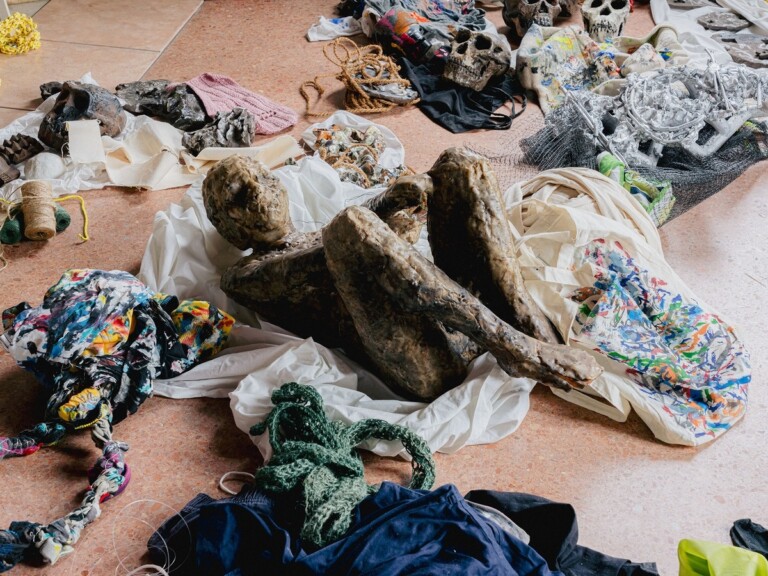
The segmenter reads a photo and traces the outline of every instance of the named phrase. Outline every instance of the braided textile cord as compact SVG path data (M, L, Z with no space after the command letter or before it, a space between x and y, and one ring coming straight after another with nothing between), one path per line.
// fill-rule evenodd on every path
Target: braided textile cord
M380 45L374 44L361 47L348 38L342 37L330 42L323 47L324 57L341 68L340 73L317 76L312 80L304 82L300 88L300 92L306 103L305 115L312 117L325 117L331 115L333 111L327 112L315 112L310 102L310 97L307 88L312 88L318 93L318 99L326 92L320 83L322 78L335 78L345 84L344 106L347 111L357 114L366 114L386 112L398 106L416 104L420 99L415 99L405 104L400 104L387 100L370 96L362 87L366 85L389 84L399 84L408 89L411 85L409 80L401 77L399 73L400 68L391 57L384 55Z
M268 430L273 455L268 464L257 471L254 484L263 491L280 494L299 489L305 510L305 521L300 534L304 542L318 548L329 544L345 535L351 525L354 506L378 489L365 483L363 463L355 447L366 439L400 440L412 459L412 477L408 487L415 489L431 489L435 479L435 467L429 447L423 439L406 428L376 419L367 419L348 426L341 422L328 420L324 412L322 398L314 388L293 382L285 384L273 392L272 401L275 407L263 423L253 426L250 431L251 435L259 435Z
M35 549L44 562L54 564L57 560L73 551L73 547L85 527L101 515L100 504L109 498L118 494L124 490L130 479L130 472L123 455L128 449L128 444L112 440L111 414L108 413L94 423L92 430L92 438L96 446L102 450L102 454L88 473L90 485L79 507L68 514L47 525L24 521L13 521L8 530L0 530L0 573L9 570L24 559L31 552Z

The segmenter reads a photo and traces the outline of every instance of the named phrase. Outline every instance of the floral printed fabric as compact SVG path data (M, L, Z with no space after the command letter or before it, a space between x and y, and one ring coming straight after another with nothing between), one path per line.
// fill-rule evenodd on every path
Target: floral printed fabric
M76 428L89 425L111 410L115 422L134 412L151 393L153 380L175 376L215 354L223 345L234 322L232 317L205 302L184 301L180 304L175 297L153 293L132 275L121 271L69 270L46 293L42 304L34 309L24 302L3 312L3 343L19 365L35 374L50 394L47 409L47 418L63 421Z

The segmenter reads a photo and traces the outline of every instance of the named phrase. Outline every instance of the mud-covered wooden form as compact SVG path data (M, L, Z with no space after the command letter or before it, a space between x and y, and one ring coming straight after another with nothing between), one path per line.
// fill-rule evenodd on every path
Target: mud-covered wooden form
M209 218L223 236L240 248L251 247L254 251L225 272L221 282L225 293L266 319L304 337L311 336L330 347L341 346L352 357L372 368L384 381L406 395L425 400L433 399L464 380L469 362L488 350L509 375L530 377L542 383L566 389L584 386L602 371L590 355L559 344L555 331L525 290L516 260L497 182L485 160L467 151L453 148L443 153L428 174L402 177L385 192L365 204L345 209L318 233L298 234L288 216L288 197L281 183L257 162L237 156L222 161L209 172L202 189ZM412 245L420 224L414 213L426 205L430 244L435 264L423 257Z

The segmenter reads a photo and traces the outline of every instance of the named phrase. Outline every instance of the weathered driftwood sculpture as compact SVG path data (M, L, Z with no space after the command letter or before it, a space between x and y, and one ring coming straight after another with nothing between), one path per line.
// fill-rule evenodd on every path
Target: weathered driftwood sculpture
M255 250L224 273L221 287L231 297L284 328L332 346L343 346L350 355L371 365L384 380L402 392L421 399L432 399L464 380L468 363L487 349L507 372L562 388L579 387L595 378L602 370L588 354L558 344L554 330L526 293L515 258L497 184L485 160L466 151L452 149L445 151L428 174L400 178L389 189L366 204L345 209L319 232L304 235L295 231L288 216L287 193L278 180L256 162L238 156L220 162L208 175L202 188L208 215L221 234L239 247L251 247ZM411 245L418 222L411 214L424 203L428 197L428 224L435 265L423 257Z

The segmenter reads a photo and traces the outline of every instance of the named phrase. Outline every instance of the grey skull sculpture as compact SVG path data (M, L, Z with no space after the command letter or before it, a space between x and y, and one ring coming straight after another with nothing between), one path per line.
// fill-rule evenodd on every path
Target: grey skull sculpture
M117 97L105 89L96 85L70 81L64 83L57 97L53 107L44 117L39 129L38 138L46 145L60 152L68 141L68 135L66 129L66 123L70 121L83 120L98 120L101 135L116 136L121 133L127 122L122 107Z
M502 14L504 21L509 27L514 29L517 35L522 38L533 23L545 27L555 26L555 20L561 16L570 16L576 12L578 5L578 0L505 0Z
M461 29L456 33L451 46L451 52L446 62L443 77L465 87L479 91L483 90L491 78L505 73L510 67L512 51L505 37L498 35Z
M470 361L488 350L506 372L562 388L582 387L602 373L599 366L589 354L560 345L554 329L527 293L514 256L514 248L496 179L484 159L463 150L446 149L428 174L401 177L387 191L359 206L347 207L320 231L307 234L296 233L287 214L287 190L257 162L237 156L222 161L209 172L202 187L206 211L219 232L238 246L251 246L254 252L227 270L222 278L222 288L231 298L255 310L260 316L304 337L312 336L329 347L342 346L349 355L373 369L384 381L402 393L423 400L432 400L464 380ZM412 214L427 198L428 224L434 264L422 256L409 242L419 221Z
M629 0L586 0L581 8L584 27L592 39L598 42L602 42L610 38L621 36L630 11Z

